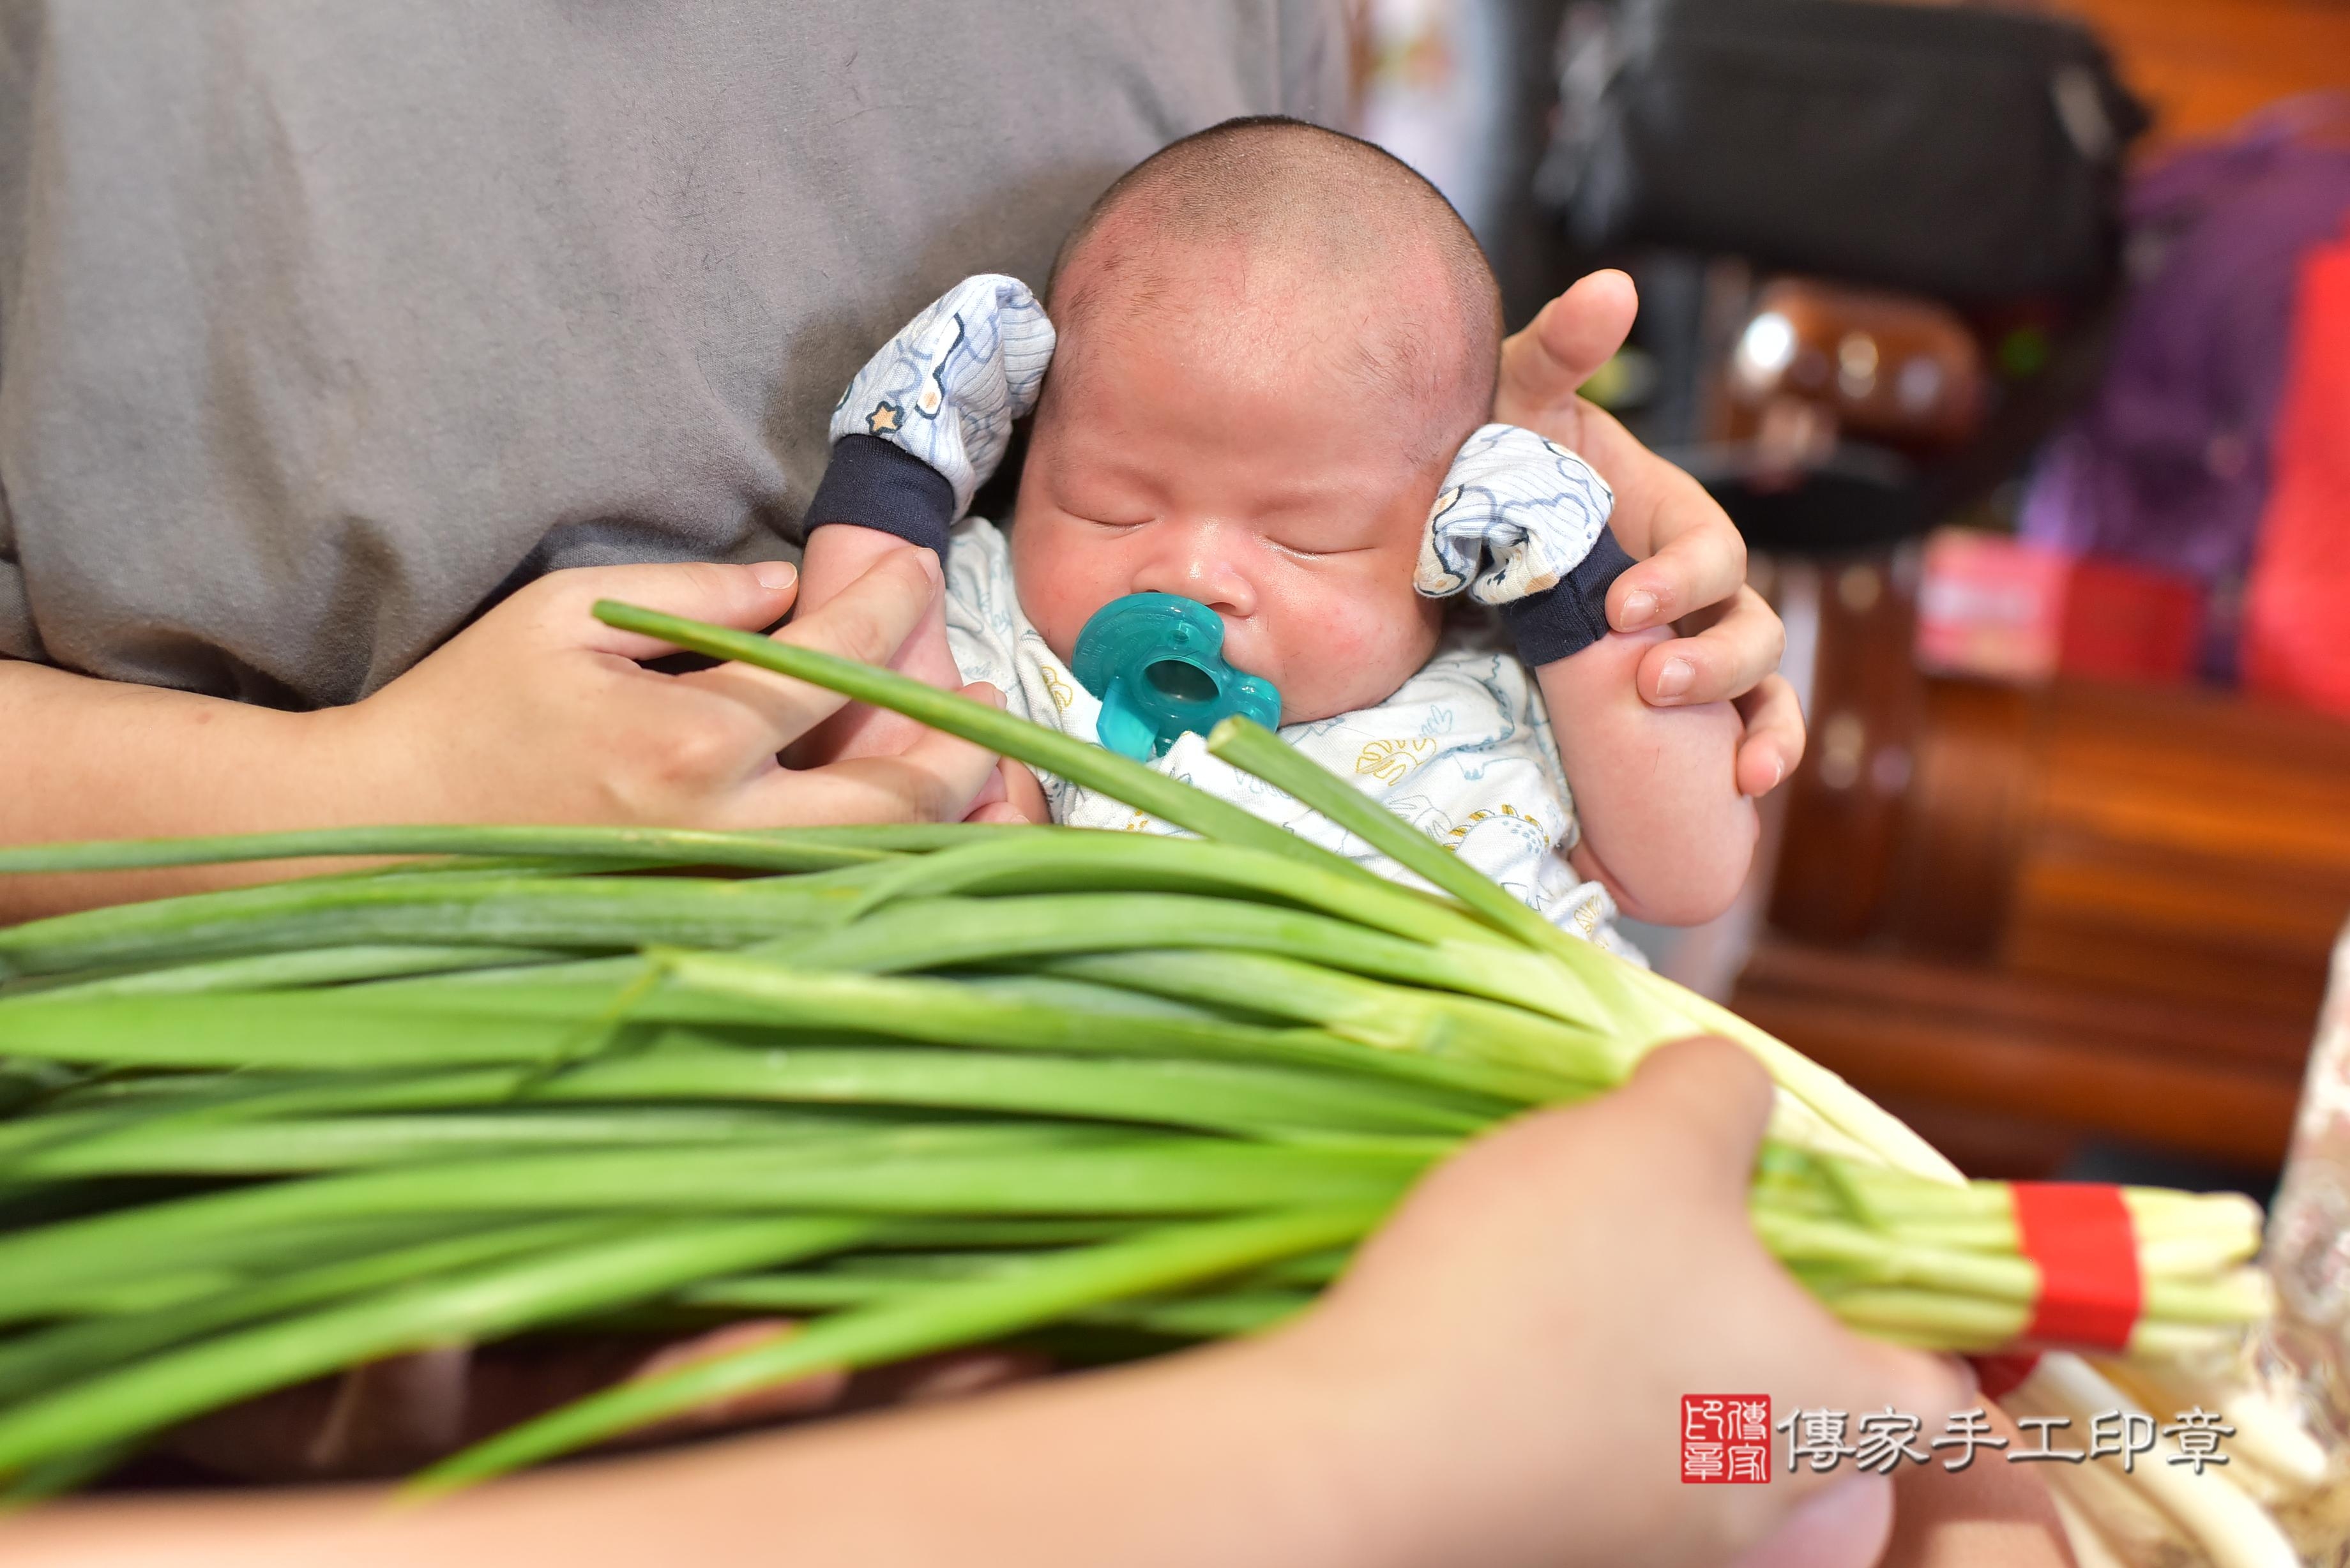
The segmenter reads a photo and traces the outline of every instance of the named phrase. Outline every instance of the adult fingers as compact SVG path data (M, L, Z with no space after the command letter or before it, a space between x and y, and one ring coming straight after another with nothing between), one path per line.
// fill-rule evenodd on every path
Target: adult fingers
M1762 1543L1739 1555L1730 1568L1870 1568L1880 1560L1894 1522L1893 1483L1882 1474L1865 1473L1847 1477L1816 1492L1789 1512Z
M957 821L965 815L988 782L996 776L997 753L950 735L932 732L908 751L893 758L865 759L878 775L891 782L899 795L909 801L916 819L928 821Z
M950 737L932 736L900 755L848 759L808 770L778 772L748 791L730 825L746 827L887 822L960 820L994 762L989 753Z
M941 589L943 578L938 556L930 550L910 546L883 555L866 572L823 606L797 618L777 634L778 640L870 664L888 663L922 619Z
M852 758L802 771L778 770L748 791L733 815L743 826L896 821L954 821L962 817L997 767L995 753L942 732L931 732L900 754ZM993 688L979 683L963 689L964 696L1002 703Z
M1783 677L1773 672L1737 701L1746 726L1736 754L1736 784L1742 794L1758 797L1774 788L1794 772L1804 753L1805 723L1793 686Z
M608 1441L606 1448L629 1448L827 1409L839 1403L848 1387L849 1372L833 1367L713 1401ZM640 1363L626 1380L632 1383L647 1382L797 1333L803 1325L792 1318L743 1319L665 1345Z
M1009 803L1009 793L1003 767L1000 763L983 782L979 792L971 804L972 814L996 805ZM983 682L965 688L965 693L998 706L1002 705L1001 695L992 687Z
M786 561L743 565L691 562L569 569L547 574L507 601L544 631L577 647L640 661L674 650L671 644L604 625L593 618L592 606L600 599L614 599L665 613L741 629L760 628L778 621L793 604L798 583L798 569Z
M1901 1466L1895 1478L1895 1527L1885 1560L1908 1564L2002 1563L2012 1568L2076 1568L2064 1523L2037 1465L1977 1462L1954 1472L1940 1466ZM2022 1436L2003 1410L1981 1399L1979 1393L1969 1396L1969 1406L1982 1408L1991 1429L2012 1445L2010 1453L2025 1447Z
M1744 540L1716 502L1689 475L1642 449L1636 455L1643 485L1635 491L1603 467L1618 494L1611 528L1625 549L1639 558L1611 585L1607 599L1609 625L1627 633L1666 623L1731 598L1745 582L1747 559Z
M1504 341L1495 403L1495 418L1513 423L1537 425L1543 414L1572 406L1576 389L1619 349L1638 311L1637 291L1627 274L1607 269L1585 276L1546 305L1531 324Z
M1784 628L1777 617L1751 587L1736 587L1721 617L1698 634L1657 644L1643 654L1635 681L1639 694L1654 706L1691 705L1738 698L1755 689L1776 670L1784 647Z
M940 590L942 579L934 553L910 547L887 554L823 606L800 617L775 634L773 639L868 664L885 664L925 614ZM848 702L843 694L743 664L729 663L676 679L723 693L759 714L772 729L773 751L780 751Z

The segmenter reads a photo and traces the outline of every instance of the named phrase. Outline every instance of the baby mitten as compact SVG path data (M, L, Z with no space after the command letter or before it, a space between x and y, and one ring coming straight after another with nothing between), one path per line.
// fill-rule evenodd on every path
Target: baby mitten
M1034 408L1055 347L1055 330L1029 287L1008 275L981 275L963 280L922 311L858 372L836 407L831 422L832 460L805 517L806 528L845 522L881 530L943 553L949 530L1003 458L1014 421Z
M1503 609L1524 663L1532 669L1570 655L1607 634L1604 597L1616 577L1632 563L1606 528L1614 500L1608 485L1577 455L1530 431L1497 422L1475 431L1456 456L1430 514L1414 583L1419 594L1438 598L1467 589L1473 600Z

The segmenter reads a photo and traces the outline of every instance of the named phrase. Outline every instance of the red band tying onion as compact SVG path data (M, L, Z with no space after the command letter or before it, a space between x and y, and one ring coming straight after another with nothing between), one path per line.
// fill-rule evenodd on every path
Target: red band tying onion
M2011 1186L2022 1253L2039 1268L2042 1285L2023 1338L2034 1342L2115 1351L2126 1350L2143 1305L2143 1287L2132 1220L2119 1187L2106 1184L2017 1182Z

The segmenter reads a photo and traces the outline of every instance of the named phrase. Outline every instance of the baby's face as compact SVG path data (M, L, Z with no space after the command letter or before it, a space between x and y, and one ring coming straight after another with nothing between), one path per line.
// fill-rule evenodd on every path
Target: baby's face
M1120 321L1094 328L1099 311L1063 335L1022 475L1011 543L1020 604L1056 655L1066 661L1088 617L1122 595L1157 591L1192 598L1217 611L1225 626L1225 660L1274 683L1283 697L1283 722L1310 722L1381 702L1426 661L1434 649L1442 608L1411 588L1424 522L1452 454L1450 441L1431 441L1427 412L1350 385L1344 357L1292 333Z

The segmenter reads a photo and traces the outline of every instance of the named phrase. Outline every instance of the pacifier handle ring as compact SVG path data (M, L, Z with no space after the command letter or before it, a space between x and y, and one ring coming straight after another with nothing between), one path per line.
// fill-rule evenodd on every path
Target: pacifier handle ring
M1107 748L1146 761L1163 754L1182 733L1206 732L1225 717L1240 714L1274 727L1279 721L1279 694L1270 682L1233 668L1220 656L1225 631L1220 616L1198 601L1161 592L1124 596L1097 609L1082 628L1071 659L1072 674L1105 705L1097 732Z

